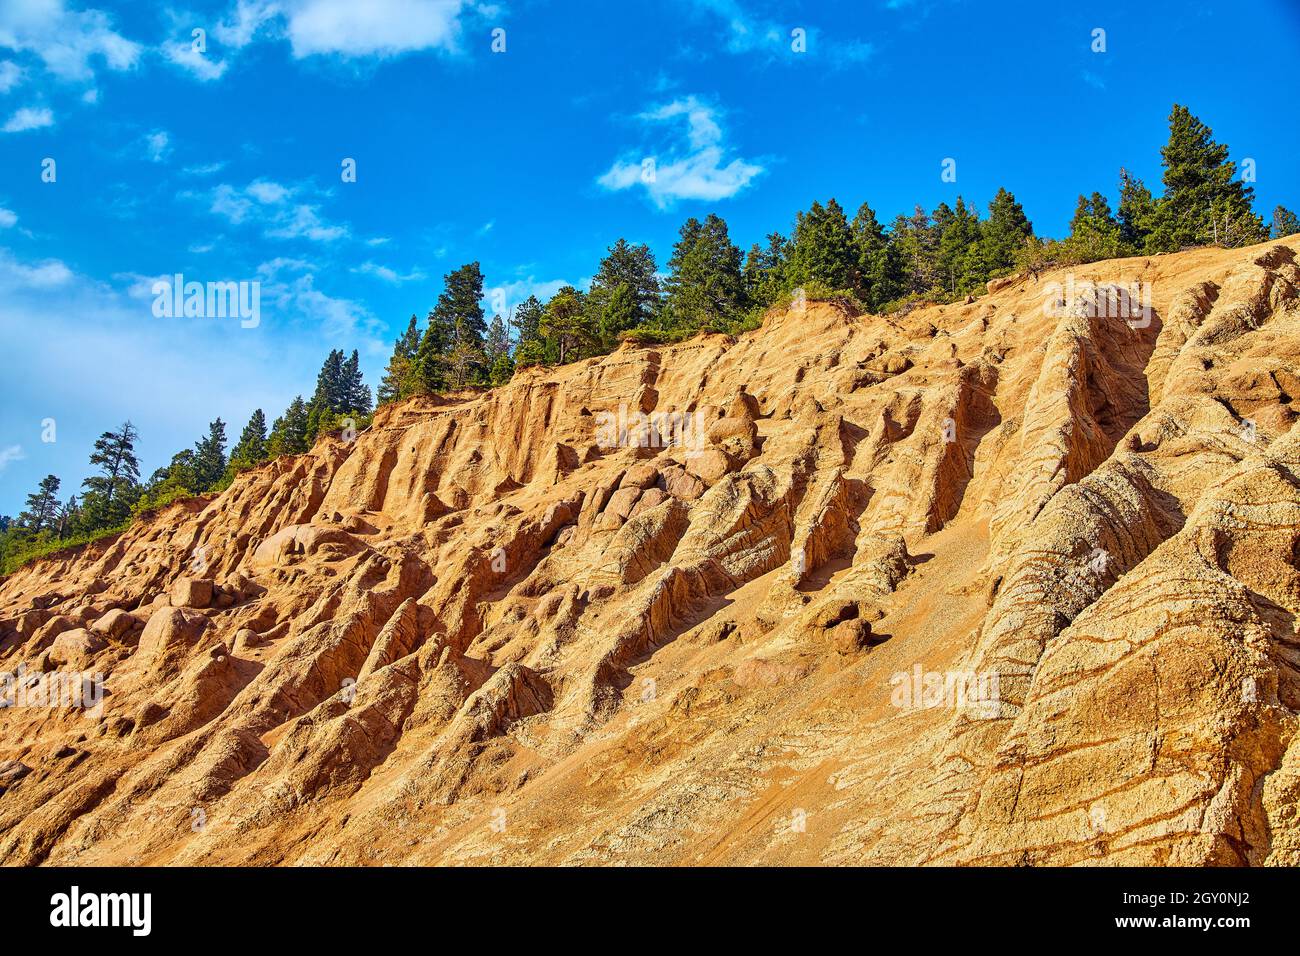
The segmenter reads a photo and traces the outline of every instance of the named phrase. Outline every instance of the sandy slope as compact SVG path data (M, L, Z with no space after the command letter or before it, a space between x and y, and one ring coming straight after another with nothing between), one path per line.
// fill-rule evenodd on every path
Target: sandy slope
M500 390L384 409L369 432L248 473L216 499L175 506L116 540L28 568L0 585L0 671L103 673L107 695L96 711L20 706L0 709L0 861L8 863L984 863L1300 863L1297 612L1300 608L1300 439L1292 403L1300 393L1299 237L1237 251L1205 250L1081 266L1058 299L1065 272L999 282L977 301L879 318L813 302L735 340L718 335L525 373ZM607 415L641 412L699 415L685 445L607 448ZM1154 313L1108 314L1083 281L1150 284ZM959 701L956 674L986 697ZM930 694L903 699L915 672Z

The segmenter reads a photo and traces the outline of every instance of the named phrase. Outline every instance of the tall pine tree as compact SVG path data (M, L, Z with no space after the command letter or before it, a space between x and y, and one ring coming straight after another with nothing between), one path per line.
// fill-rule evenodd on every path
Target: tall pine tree
M405 332L395 340L393 352L378 390L378 403L382 405L408 397L412 392L416 358L421 338L418 328L416 315L412 314Z
M209 424L208 434L195 443L194 458L195 490L201 493L210 490L220 482L225 472L227 462L225 452L226 444L225 423L218 418Z
M37 491L26 497L26 510L19 515L18 522L26 530L33 534L49 529L54 522L59 506L58 494L60 481L55 475L48 475L39 483Z
M1267 235L1262 220L1252 212L1253 189L1234 176L1235 166L1228 157L1228 146L1214 142L1212 130L1183 106L1175 104L1169 118L1170 136L1162 151L1164 192L1157 205L1152 231L1148 244L1150 251L1169 252L1191 245L1208 244L1233 247L1263 240Z
M125 520L139 492L140 465L135 453L135 444L140 434L128 420L117 430L103 433L95 443L89 464L99 469L99 473L84 480L83 506L89 530L114 526Z
M991 272L1010 269L1027 240L1033 235L1033 229L1022 208L1013 195L1003 187L999 189L989 207L989 216L982 228L983 259Z
M671 327L683 330L696 329L733 320L747 304L744 281L741 270L742 252L730 240L726 223L713 213L702 222L692 217L682 226L669 265L666 306Z
M237 471L253 467L268 459L266 418L261 408L254 411L242 432L237 443L230 453L230 463Z

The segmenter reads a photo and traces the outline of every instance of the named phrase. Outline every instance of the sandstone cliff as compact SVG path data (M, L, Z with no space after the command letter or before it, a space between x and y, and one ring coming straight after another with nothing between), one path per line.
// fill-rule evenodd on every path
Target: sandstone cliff
M502 389L384 408L369 431L248 472L217 498L176 505L114 539L26 567L0 585L0 665L13 706L0 708L0 862L9 864L692 863L854 864L1300 864L1300 434L1294 402L1300 395L1300 236L1259 246L1115 261L1005 281L977 300L881 318L818 302L770 317L762 329L524 372ZM104 677L97 707L45 707L32 699L70 674Z

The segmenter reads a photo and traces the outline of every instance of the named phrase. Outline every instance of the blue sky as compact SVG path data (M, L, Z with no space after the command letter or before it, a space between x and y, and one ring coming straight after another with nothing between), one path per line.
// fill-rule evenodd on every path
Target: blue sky
M1062 233L1079 191L1114 193L1121 164L1157 186L1170 104L1186 103L1240 159L1255 160L1258 210L1300 206L1300 128L1290 116L1300 52L1300 3L1266 0L1250 5L1170 2L1041 4L925 0L588 2L416 0L224 0L183 5L7 0L0 5L0 343L5 354L0 421L0 513L15 514L43 474L60 475L65 496L79 486L94 437L128 417L139 427L145 476L223 416L233 439L255 406L274 418L296 393L310 393L319 364L331 347L359 348L369 383L376 384L398 328L434 304L444 272L476 258L507 304L587 282L605 248L619 237L650 243L663 267L683 219L719 212L742 247L789 226L797 210L834 195L851 212L868 199L883 219L962 194L984 207L1000 184L1015 192L1040 233ZM233 319L155 317L151 283L179 272L188 280L261 282L261 324L249 329ZM943 159L957 160L957 183L940 180ZM341 181L343 159L356 160L356 182ZM654 183L639 176L644 158L656 159ZM56 441L42 441L43 420L53 418ZM55 182L42 182L44 160L55 160ZM1093 52L1094 29L1105 30L1105 52ZM193 50L193 29L204 30L205 52ZM504 30L505 52L492 52L495 30Z

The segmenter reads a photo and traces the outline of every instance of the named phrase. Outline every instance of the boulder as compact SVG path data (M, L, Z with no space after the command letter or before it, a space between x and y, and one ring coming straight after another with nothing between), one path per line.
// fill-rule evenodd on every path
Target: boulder
M57 665L75 669L85 666L95 654L106 646L106 640L99 634L93 633L83 628L76 628L62 633L55 639L48 652L50 661Z
M170 650L187 648L198 642L209 625L209 619L198 611L180 608L168 607L156 611L150 618L141 635L137 652L143 660L151 665L162 659Z
M260 646L264 643L262 637L256 632L249 628L241 628L236 632L233 645L233 653L238 656Z
M642 489L635 487L626 487L615 491L611 496L595 526L597 530L604 530L617 529L630 516L637 501L642 494Z
M757 436L757 427L752 419L744 417L733 417L729 416L717 420L710 425L707 432L708 439L711 444L720 445L734 438L746 444L752 444Z
M303 557L319 554L326 560L345 558L365 549L365 545L349 533L339 528L326 528L310 525L290 525L259 543L250 561L253 567L272 567L288 565Z
M829 634L833 648L841 655L851 655L867 649L872 644L872 629L869 622L861 618L854 618L837 624L829 630Z
M757 399L742 389L737 392L726 412L726 418L742 418L752 420L759 418L761 413Z
M141 626L141 621L130 613L120 609L112 609L96 621L91 627L91 631L111 640L116 640L133 630Z
M31 773L31 768L17 760L0 761L0 795L12 787L21 779Z
M171 589L171 603L174 607L197 608L203 608L211 605L213 594L213 582L209 579L202 579L183 577L176 580Z
M77 627L80 622L62 615L55 615L38 628L34 636L36 646L46 645L61 633Z
M730 463L725 453L716 447L692 453L687 456L686 465L687 471L701 480L706 485L711 485L727 474L731 469Z
M662 487L668 494L676 498L687 501L694 500L702 496L707 487L700 479L688 473L684 467L674 465L663 470L661 477Z
M647 489L655 485L659 478L659 473L653 464L646 462L641 462L632 466L625 474L620 483L620 488L624 489L629 488Z
M42 607L22 613L18 618L16 630L24 638L31 638L40 627L48 622L53 615Z
M628 518L633 517L660 504L669 497L667 493L655 486L644 491L630 512Z

